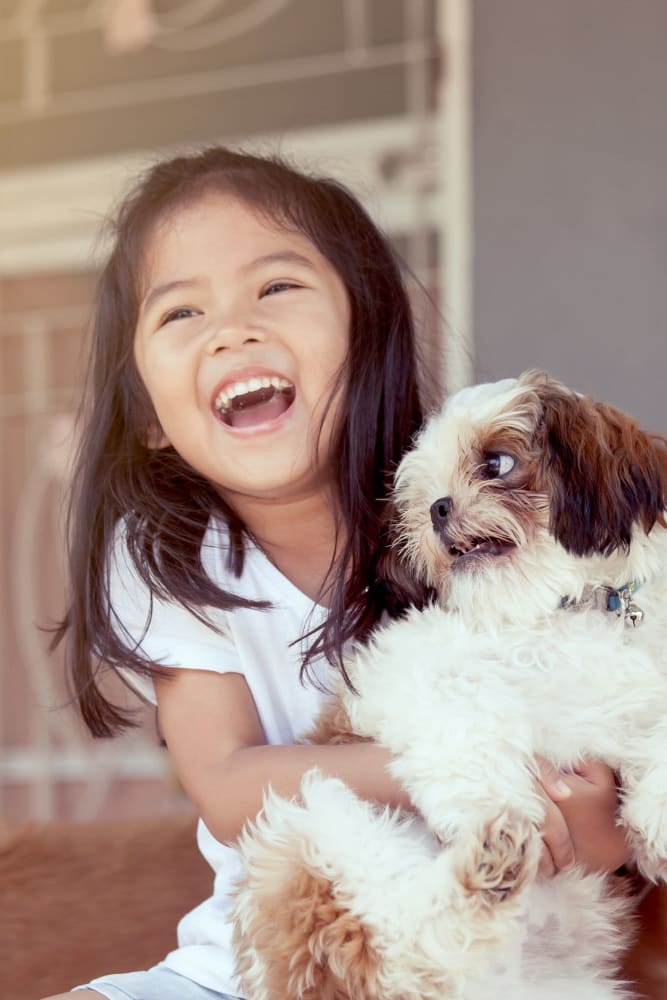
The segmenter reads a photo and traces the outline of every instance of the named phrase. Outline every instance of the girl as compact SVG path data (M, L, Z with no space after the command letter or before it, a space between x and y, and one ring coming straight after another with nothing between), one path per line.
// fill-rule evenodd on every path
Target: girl
M313 766L340 777L365 797L409 809L405 794L387 774L385 750L370 744L323 746L292 745L313 719L346 644L364 639L386 610L400 611L402 597L380 582L377 563L387 539L382 513L394 469L420 423L413 328L406 292L389 245L348 191L330 180L308 177L279 162L216 148L159 164L146 175L120 209L113 252L101 278L96 308L85 424L70 514L71 604L60 634L68 639L68 663L83 716L94 736L109 736L132 722L99 686L103 669L110 667L158 707L161 728L181 782L200 813L199 846L215 872L214 896L182 920L178 948L153 970L107 977L77 989L77 997L142 1000L222 1000L237 995L226 915L229 889L240 866L233 845L247 818L256 816L268 784L285 796L297 794L303 773ZM592 766L587 776L564 778L544 772L544 784L562 808L551 803L545 828L545 872L575 861L615 869L625 857L624 841L614 827L615 789L610 772Z

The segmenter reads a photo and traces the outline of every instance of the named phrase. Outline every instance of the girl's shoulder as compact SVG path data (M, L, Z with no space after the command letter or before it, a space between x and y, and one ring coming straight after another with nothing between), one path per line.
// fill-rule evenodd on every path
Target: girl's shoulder
M311 723L321 697L316 687L305 688L300 682L300 663L305 633L320 624L320 609L294 587L251 541L246 541L242 568L235 572L231 535L224 521L211 517L201 544L201 564L215 586L250 602L263 603L264 607L246 605L227 611L206 607L190 609L176 600L152 593L135 568L121 526L115 543L111 595L117 627L123 628L130 644L147 659L163 667L242 674L257 705L268 742L289 742ZM155 693L150 679L120 669L121 675L140 696L155 704ZM318 679L327 677L326 663L316 665ZM280 664L281 683L276 685L276 663Z

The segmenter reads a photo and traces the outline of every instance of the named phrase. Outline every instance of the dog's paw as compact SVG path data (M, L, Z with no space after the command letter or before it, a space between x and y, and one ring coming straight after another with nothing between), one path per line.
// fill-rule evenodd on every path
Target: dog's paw
M627 795L621 809L621 818L626 830L626 835L633 857L644 876L653 881L667 881L667 802L664 795L664 784L658 785L652 773L638 784L631 794ZM667 782L667 775L660 776Z
M488 904L494 905L518 894L524 886L530 882L536 874L540 848L540 839L534 824L528 819L511 812L507 811L482 826L468 843L464 859L459 872L460 881L466 890Z

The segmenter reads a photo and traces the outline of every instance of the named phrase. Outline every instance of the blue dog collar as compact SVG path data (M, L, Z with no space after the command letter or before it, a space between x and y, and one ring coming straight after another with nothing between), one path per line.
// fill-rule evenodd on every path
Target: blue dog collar
M641 587L637 580L632 580L616 590L608 589L608 593L606 606L607 610L619 613L626 608L631 600L633 594Z
M632 599L634 593L638 590L640 585L637 580L632 580L618 588L603 586L588 591L578 602L566 596L561 599L560 608L570 609L587 604L597 609L615 613L618 618L622 618L625 625L634 628L642 624L644 612Z

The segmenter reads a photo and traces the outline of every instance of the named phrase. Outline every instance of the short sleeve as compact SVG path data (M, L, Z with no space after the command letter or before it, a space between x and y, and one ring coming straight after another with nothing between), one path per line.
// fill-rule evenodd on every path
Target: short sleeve
M125 532L122 526L116 532L109 568L110 599L113 625L119 637L125 644L135 648L139 655L166 667L205 670L221 673L244 673L238 652L226 626L226 614L217 609L206 609L206 613L214 627L209 626L176 601L166 601L151 595L149 588L139 575L127 548ZM156 701L151 680L128 669L119 668L120 675L140 696L152 703Z

